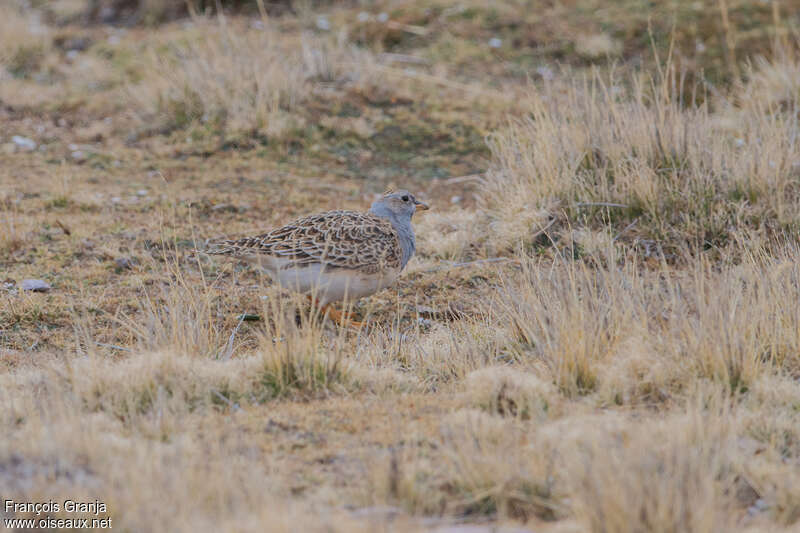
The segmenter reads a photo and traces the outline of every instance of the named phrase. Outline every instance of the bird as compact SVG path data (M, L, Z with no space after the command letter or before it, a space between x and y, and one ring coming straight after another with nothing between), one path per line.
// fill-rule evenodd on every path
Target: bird
M305 294L339 325L360 328L363 324L332 308L331 304L342 301L352 301L375 293L393 284L416 251L416 240L411 221L417 210L428 210L429 206L406 190L388 190L374 202L366 213L346 210L335 210L300 218L281 227L258 235L234 240L209 241L205 253L242 259L263 269L277 284L286 289Z

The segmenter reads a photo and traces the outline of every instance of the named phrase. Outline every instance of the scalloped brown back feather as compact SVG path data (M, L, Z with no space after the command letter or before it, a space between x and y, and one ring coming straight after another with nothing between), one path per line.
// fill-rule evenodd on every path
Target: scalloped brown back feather
M344 268L371 274L386 270L400 269L402 252L397 233L388 220L368 213L337 210L301 218L282 227L261 235L212 243L205 253L238 257L264 255L287 260L282 269L314 264L324 264L326 268Z

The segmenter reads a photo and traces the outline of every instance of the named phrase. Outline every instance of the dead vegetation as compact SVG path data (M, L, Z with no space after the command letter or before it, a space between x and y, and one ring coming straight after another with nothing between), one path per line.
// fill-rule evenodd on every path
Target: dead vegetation
M624 0L599 7L587 0L546 5L535 17L517 3L409 1L371 5L295 3L281 11L275 3L209 6L153 1L116 4L115 25L102 24L102 2L81 3L3 4L0 22L0 386L0 484L17 500L100 499L123 530L425 531L448 525L520 527L538 531L790 531L800 521L800 327L798 98L800 87L797 47L790 34L792 3L767 5L728 1L697 14L696 3L674 2L672 38L665 38L662 5L653 8L651 28ZM370 324L360 331L341 330L250 268L213 261L192 251L203 238L245 233L326 208L364 209L377 192L402 184L435 206L416 220L420 249L398 285L353 306ZM53 289L42 293L22 290L23 279L44 279Z

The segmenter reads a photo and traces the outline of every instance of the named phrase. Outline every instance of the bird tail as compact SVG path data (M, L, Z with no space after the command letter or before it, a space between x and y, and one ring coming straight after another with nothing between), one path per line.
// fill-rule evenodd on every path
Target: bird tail
M225 240L206 240L201 248L194 250L195 252L210 255L237 255L240 247L236 246L235 241Z

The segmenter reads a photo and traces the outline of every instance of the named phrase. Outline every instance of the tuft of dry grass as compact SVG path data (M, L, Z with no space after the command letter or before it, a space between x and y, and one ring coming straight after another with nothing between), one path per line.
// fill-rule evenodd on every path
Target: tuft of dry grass
M555 451L511 421L493 417L483 412L468 409L453 412L443 420L434 439L412 439L400 450L392 453L386 470L376 470L374 491L378 496L398 501L413 510L429 514L453 514L466 517L490 515L510 516L524 520L537 516L551 521L563 511L555 486Z
M489 139L494 163L488 174L482 199L488 214L493 246L501 250L522 241L526 246L548 218L564 210L575 224L611 222L618 232L632 223L636 227L627 234L656 242L672 256L687 245L700 248L723 247L736 238L735 232L756 232L770 237L797 228L798 196L792 181L800 167L797 117L749 95L760 87L770 86L768 99L789 97L784 109L791 109L797 93L790 68L772 67L761 61L759 73L732 98L740 104L735 108L727 100L710 98L699 104L695 98L698 87L684 87L669 64L662 79L636 78L629 80L591 76L580 82L555 83L532 91L524 117L514 119Z
M796 249L789 247L781 259L755 257L737 266L721 268L698 261L690 273L665 266L655 272L640 271L630 265L593 268L567 261L545 266L538 262L524 263L524 277L503 292L499 303L519 342L516 358L540 369L567 394L588 394L596 391L617 403L664 399L698 379L716 380L732 392L745 390L762 375L778 371L797 373L796 347L800 341L793 323L797 320Z
M3 195L0 199L0 221L3 225L4 231L0 232L0 249L6 253L12 252L20 248L24 244L25 233L23 230L25 220L19 215L15 203L9 195Z
M0 67L6 71L7 75L21 77L29 75L35 72L44 60L50 47L49 35L50 30L38 13L26 13L21 6L16 5L16 2L9 1L0 6Z
M464 381L465 390L470 402L476 406L501 416L519 417L523 419L544 419L548 417L557 416L559 407L559 396L555 392L551 383L540 378L534 373L526 372L512 366L499 366L479 369L468 374Z
M663 421L653 421L633 427L629 422L596 428L598 435L583 435L580 441L569 446L564 458L567 480L575 499L572 507L578 518L590 531L601 532L611 531L710 532L728 529L730 517L727 507L730 501L726 496L733 484L733 473L730 466L731 440L730 417L705 406L700 408L690 407L685 414L675 416Z
M303 116L292 112L305 104L319 85L353 83L363 79L370 63L367 56L340 44L332 43L308 33L289 40L274 26L254 28L236 20L222 23L196 18L194 30L179 41L168 42L151 51L145 65L143 79L129 89L130 96L139 108L143 122L149 122L156 116L166 128L183 127L197 122L215 130L256 132L269 138L280 137L289 130L302 128L305 122Z

